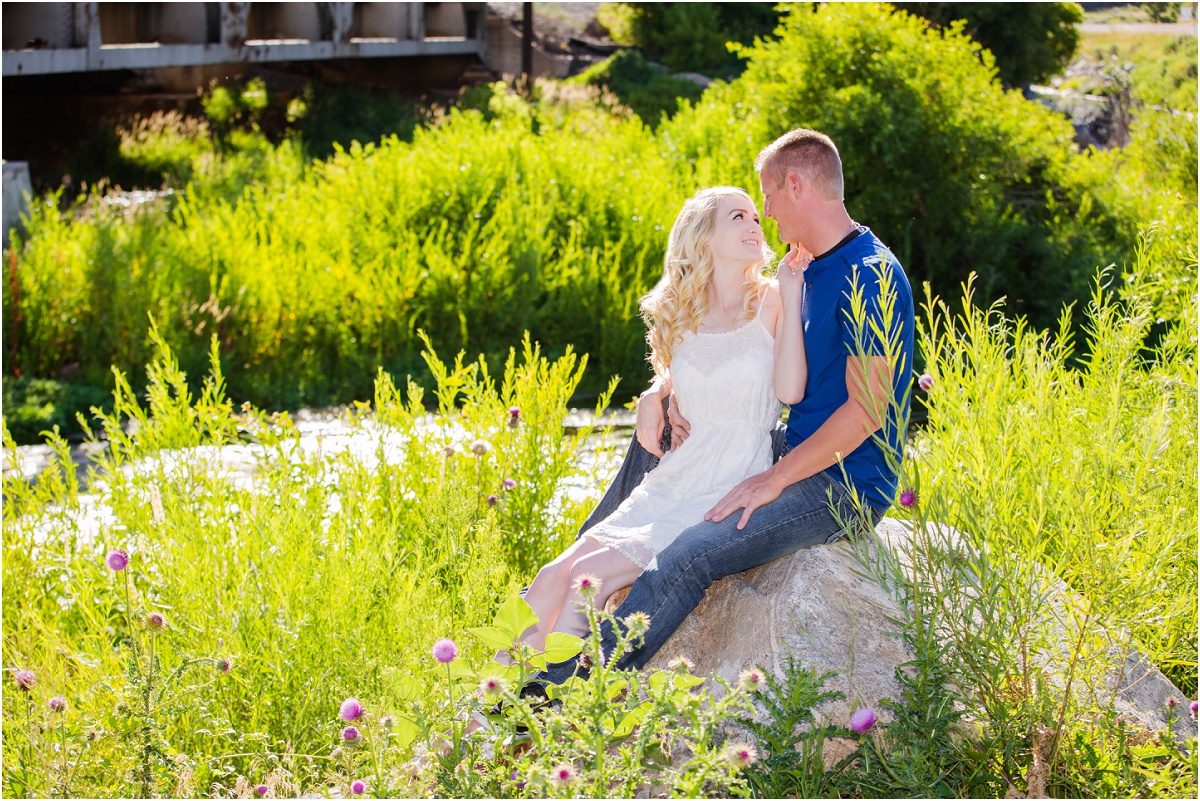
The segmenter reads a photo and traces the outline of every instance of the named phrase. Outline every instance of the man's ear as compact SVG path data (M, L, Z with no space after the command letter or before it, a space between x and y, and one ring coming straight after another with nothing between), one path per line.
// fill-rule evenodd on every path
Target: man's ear
M789 171L786 176L785 180L788 191L794 195L798 196L803 188L803 179L795 172Z

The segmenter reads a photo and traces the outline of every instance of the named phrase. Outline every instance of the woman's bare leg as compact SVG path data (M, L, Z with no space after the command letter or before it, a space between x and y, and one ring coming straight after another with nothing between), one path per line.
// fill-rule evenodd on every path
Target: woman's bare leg
M617 550L607 547L598 548L577 558L571 567L567 598L556 618L556 622L551 630L581 636L588 634L589 628L586 613L580 604L589 604L601 609L611 593L633 583L644 569ZM600 591L590 599L584 599L574 589L575 582L581 574L593 576L600 581ZM584 535L583 540L591 539Z
M538 623L525 631L520 638L522 642L535 651L544 650L547 635L553 631L560 611L566 601L570 589L572 565L602 548L595 540L585 537L578 540L562 554L541 569L526 592L524 598L538 618Z

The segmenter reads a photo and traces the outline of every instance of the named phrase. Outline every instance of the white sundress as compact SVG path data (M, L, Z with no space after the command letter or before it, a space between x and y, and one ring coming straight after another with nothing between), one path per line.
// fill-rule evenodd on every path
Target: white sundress
M643 569L685 529L703 520L703 516L732 488L746 478L767 470L772 464L771 433L782 409L774 389L774 339L759 318L729 332L686 334L675 349L669 369L680 413L690 423L690 435L676 450L666 453L660 462L613 513L584 534L598 543L619 551Z

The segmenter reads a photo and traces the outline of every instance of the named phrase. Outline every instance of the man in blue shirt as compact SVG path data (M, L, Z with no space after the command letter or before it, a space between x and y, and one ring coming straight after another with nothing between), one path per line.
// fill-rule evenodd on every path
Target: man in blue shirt
M777 439L777 461L769 470L743 481L705 515L705 521L682 532L636 581L616 614L620 620L637 611L648 614L651 622L641 647L622 656L620 667L643 667L701 600L712 582L814 545L837 542L858 526L876 526L894 499L909 410L915 323L911 289L900 264L871 231L853 221L845 208L841 161L833 141L819 132L797 128L765 148L756 161L764 199L763 213L777 222L781 239L794 248L779 265L783 312L802 324L808 364L808 383L804 396L791 404L785 435ZM639 403L638 435L616 480L582 530L610 514L663 455L664 406L668 406L671 448L687 438L688 425L658 384L645 392ZM544 678L559 684L580 669L574 660L552 666ZM607 622L600 632L606 654L615 647L615 634Z

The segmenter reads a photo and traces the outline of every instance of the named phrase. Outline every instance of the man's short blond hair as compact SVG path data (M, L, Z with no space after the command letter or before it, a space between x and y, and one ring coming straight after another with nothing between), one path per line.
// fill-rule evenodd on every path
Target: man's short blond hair
M782 185L788 172L794 172L809 181L824 199L844 201L844 186L841 160L836 147L828 136L815 130L800 128L784 134L760 152L755 162L756 171L769 175L777 185Z

